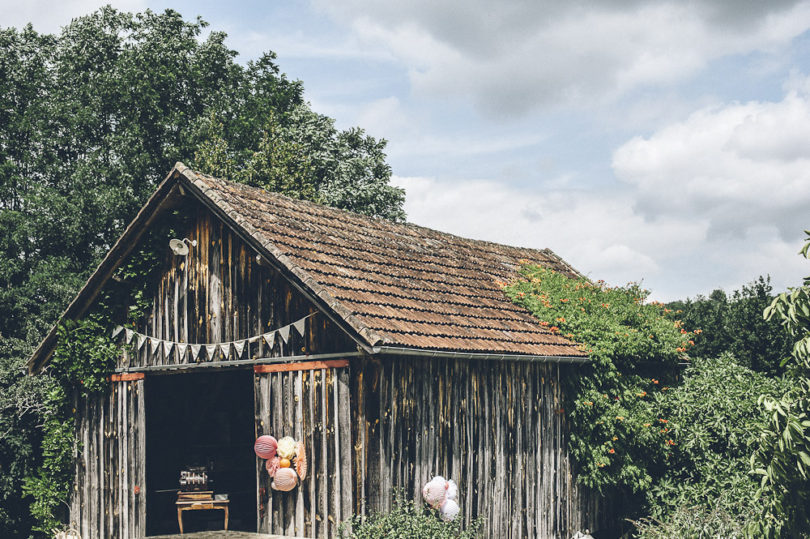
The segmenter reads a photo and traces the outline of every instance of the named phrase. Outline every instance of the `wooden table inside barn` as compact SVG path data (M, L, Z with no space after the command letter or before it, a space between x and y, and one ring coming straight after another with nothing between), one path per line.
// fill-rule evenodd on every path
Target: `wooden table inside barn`
M229 506L229 500L216 500L212 499L204 500L183 500L179 499L176 503L177 509L177 516L180 533L184 534L182 515L183 511L196 510L224 510L224 530L228 530Z

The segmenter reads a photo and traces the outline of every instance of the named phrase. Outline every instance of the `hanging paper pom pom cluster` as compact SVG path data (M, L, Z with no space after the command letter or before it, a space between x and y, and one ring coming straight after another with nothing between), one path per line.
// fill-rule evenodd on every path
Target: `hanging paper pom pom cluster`
M441 518L445 521L451 521L456 518L460 510L457 500L458 490L456 483L452 480L446 480L440 476L436 476L423 486L422 493L424 501L434 508L440 511Z
M265 467L269 475L273 480L270 487L279 491L289 491L296 487L299 481L303 481L306 477L308 467L303 442L296 442L292 437L285 437L278 441L273 436L263 435L258 438L254 445L254 451L259 458L266 459Z

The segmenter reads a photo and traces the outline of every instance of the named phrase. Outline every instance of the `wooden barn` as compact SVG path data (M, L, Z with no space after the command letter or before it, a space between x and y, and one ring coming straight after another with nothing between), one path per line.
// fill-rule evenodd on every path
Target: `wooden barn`
M303 537L336 536L338 524L352 515L389 509L396 488L421 501L421 487L435 474L457 481L461 516L467 522L482 514L486 519L483 537L569 537L579 530L600 528L600 499L577 484L566 448L566 427L560 378L587 360L576 345L550 332L503 294L498 283L512 279L520 260L525 259L576 276L576 271L550 251L517 248L467 239L408 224L397 224L293 199L197 173L178 163L138 214L63 315L63 321L81 319L134 251L154 244L155 278L148 285L148 311L138 323L116 333L123 350L108 393L76 403L78 438L71 515L83 538L134 537L178 533L178 514L189 530L224 526L221 511L179 511L179 473L205 469L206 485L216 496L195 508L228 509L229 529ZM298 486L287 492L274 491L264 461L253 453L254 440L264 433L303 442L309 470ZM31 373L45 368L58 341L55 327L29 360Z

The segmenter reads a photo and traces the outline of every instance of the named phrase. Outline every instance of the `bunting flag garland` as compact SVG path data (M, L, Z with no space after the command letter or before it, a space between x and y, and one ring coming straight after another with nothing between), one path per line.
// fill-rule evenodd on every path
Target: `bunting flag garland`
M289 325L278 329L277 331L282 340L285 344L288 342L289 338L290 331L290 327Z
M264 334L263 337L268 346L272 348L274 346L275 342L275 336L276 332L275 331Z
M141 351L148 342L151 353L158 353L162 350L165 356L169 356L175 347L181 359L185 358L188 351L191 350L191 361L197 361L202 350L205 349L209 360L213 360L220 351L226 358L231 356L233 350L234 358L240 358L249 344L255 344L264 341L271 348L275 346L276 335L278 335L285 344L289 343L292 328L302 337L305 337L306 325L306 319L318 313L311 314L287 325L266 333L235 341L209 344L193 344L170 341L148 336L131 329L118 326L112 331L112 338L121 338L122 334L125 344L135 343L137 350Z
M303 318L293 323L292 326L295 328L299 335L303 336L304 335L305 329L306 318Z

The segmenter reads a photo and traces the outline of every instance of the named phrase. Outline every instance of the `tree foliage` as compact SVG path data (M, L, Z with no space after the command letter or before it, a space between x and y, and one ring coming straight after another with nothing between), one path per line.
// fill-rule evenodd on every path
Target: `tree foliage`
M140 207L177 160L201 167L201 172L222 173L221 162L233 167L233 179L382 218L403 219L403 192L389 184L391 172L384 155L385 141L366 136L360 129L338 130L331 119L316 113L304 102L302 82L290 80L281 72L271 51L246 64L237 63L237 53L225 46L225 33L214 31L205 34L207 22L185 19L177 11L126 13L107 7L73 21L57 35L38 34L30 25L22 29L0 28L0 311L0 434L0 537L25 536L30 523L21 511L21 480L37 466L39 455L36 448L49 409L48 382L24 378L24 361Z
M758 450L751 458L752 471L760 480L760 495L763 509L759 519L752 523L750 530L752 535L764 537L798 537L810 531L810 277L806 277L802 286L790 290L777 296L765 312L766 319L779 321L795 340L787 373L791 388L778 398L762 394L760 401L769 419L767 426L763 429ZM805 231L807 238L800 255L810 259L810 231Z
M703 329L703 334L692 351L693 356L717 357L726 352L730 352L740 364L757 371L774 375L783 373L781 364L790 355L792 340L785 328L775 319L765 320L762 314L774 298L770 277L761 277L728 295L721 289L714 290L708 297L700 297L670 303L667 307L675 311L683 311L678 315L688 327Z

